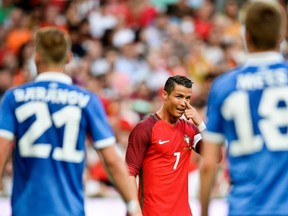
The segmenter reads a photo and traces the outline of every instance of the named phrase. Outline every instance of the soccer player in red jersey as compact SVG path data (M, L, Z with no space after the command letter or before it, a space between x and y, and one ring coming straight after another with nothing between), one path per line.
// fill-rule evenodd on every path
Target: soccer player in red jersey
M166 82L162 93L163 103L160 109L156 112L137 124L130 134L128 146L126 154L126 161L130 170L131 180L134 186L135 193L138 191L139 202L141 207L143 216L192 216L189 204L188 187L188 176L191 151L199 152L202 138L200 132L205 129L205 125L195 109L190 104L192 92L192 81L184 76L177 75L169 78ZM136 177L139 176L139 187L137 187Z

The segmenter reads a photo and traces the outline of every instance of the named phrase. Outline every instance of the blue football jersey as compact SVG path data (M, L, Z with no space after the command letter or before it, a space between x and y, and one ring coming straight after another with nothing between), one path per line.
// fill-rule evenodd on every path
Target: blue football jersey
M48 72L39 75L35 81L10 90L6 93L1 104L0 117L0 136L15 140L14 157L14 169L12 199L12 214L16 216L40 216L80 216L85 215L84 210L84 197L82 176L85 165L85 143L86 137L88 134L97 150L114 144L115 138L112 130L107 120L106 115L100 100L96 95L73 84L70 77L62 73Z
M228 198L230 215L288 215L288 139L288 66L284 59L280 54L273 52L251 54L244 64L222 75L215 80L211 88L208 99L207 118L207 129L203 136L204 140L208 140L214 142L227 144L227 156L231 179L231 190Z

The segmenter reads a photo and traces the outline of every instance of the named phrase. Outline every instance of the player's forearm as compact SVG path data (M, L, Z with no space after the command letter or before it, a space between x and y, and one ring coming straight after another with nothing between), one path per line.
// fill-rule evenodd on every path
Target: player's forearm
M135 176L131 176L130 174L129 179L129 183L130 181L129 185L131 185L132 192L134 197L138 197L138 188L136 178ZM138 211L138 215L136 216L142 216L142 212L139 201L137 200Z
M201 216L208 216L209 205L211 192L213 187L216 173L217 168L216 165L211 165L207 166L204 161L200 169L200 183L201 181L200 190L200 194L201 212Z
M136 196L133 194L131 186L129 183L128 171L124 163L121 163L117 162L119 163L107 164L106 163L108 173L112 179L113 183L118 190L121 195L126 202L131 200L132 199L136 199Z
M106 170L114 185L115 186L125 202L126 201L128 213L130 210L130 215L135 215L140 216L139 211L140 209L138 205L137 197L133 191L130 184L128 170L122 158L117 152L114 146L112 146L105 149L99 151L102 157L104 165L105 163Z
M10 156L10 141L7 140L3 138L0 138L0 179L3 175L4 169L9 156Z
M130 213L129 215L133 215L142 216L139 204L137 198L137 191L135 194L135 186L130 184L131 180L129 179L128 170L124 163L115 163L107 166L107 169L114 184L118 191L119 192L126 203L128 212L133 212L133 214Z
M131 185L132 192L136 198L137 196L138 198L138 188L137 181L135 176L131 176L130 174L129 179L130 184L129 182L130 186ZM140 207L140 204L139 205Z

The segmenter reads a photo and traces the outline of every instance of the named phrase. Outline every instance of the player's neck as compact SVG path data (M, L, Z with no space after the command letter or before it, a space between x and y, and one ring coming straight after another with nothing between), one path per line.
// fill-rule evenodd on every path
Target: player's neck
M156 113L160 118L162 120L173 126L176 124L179 118L172 117L169 113L164 111L163 108L160 108Z
M64 68L63 66L53 65L40 65L37 67L38 73L51 72L57 72L62 73L64 72Z
M277 47L269 49L260 49L253 46L249 46L251 47L248 47L249 53L253 53L268 52L279 52L280 50L281 49Z

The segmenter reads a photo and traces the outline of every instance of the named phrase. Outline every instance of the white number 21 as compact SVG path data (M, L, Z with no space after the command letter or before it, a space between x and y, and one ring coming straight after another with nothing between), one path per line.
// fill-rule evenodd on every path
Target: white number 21
M67 106L54 113L51 115L47 104L42 102L30 102L21 106L16 109L16 118L20 123L32 116L35 115L35 120L24 134L19 140L19 152L22 157L27 157L48 158L52 150L52 145L49 143L35 143L35 141L43 135L49 129L53 129L53 124L58 128L64 126L64 136L62 141L64 146L55 148L52 154L53 159L62 161L79 163L83 160L84 156L84 151L75 150L76 148L79 130L79 126L81 115L81 108L74 106Z

